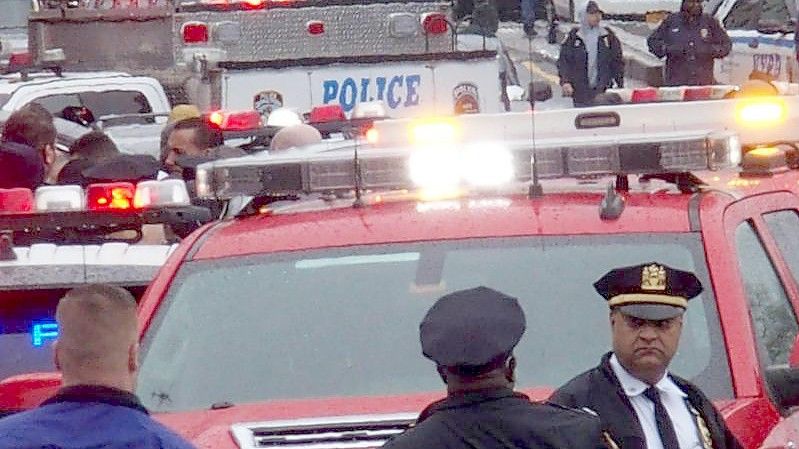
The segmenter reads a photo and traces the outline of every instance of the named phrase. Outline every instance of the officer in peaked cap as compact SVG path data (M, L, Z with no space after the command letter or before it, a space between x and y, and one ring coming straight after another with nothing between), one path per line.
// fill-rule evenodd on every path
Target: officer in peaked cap
M611 449L741 449L740 445L708 398L693 384L670 373L668 367L677 349L682 327L682 319L690 300L702 293L702 285L693 273L678 270L656 262L611 270L594 284L596 290L609 306L613 351L603 356L598 366L576 377L555 392L550 400L564 406L588 409L597 413L602 421L603 435Z
M436 363L438 372L447 387L447 397L428 406L421 414L415 427L387 442L385 448L396 449L428 447L445 448L556 448L591 449L602 447L599 420L595 415L562 407L531 402L527 396L513 391L516 361L513 352L526 328L525 315L516 299L486 287L454 292L439 299L428 312L420 326L420 337L423 354Z

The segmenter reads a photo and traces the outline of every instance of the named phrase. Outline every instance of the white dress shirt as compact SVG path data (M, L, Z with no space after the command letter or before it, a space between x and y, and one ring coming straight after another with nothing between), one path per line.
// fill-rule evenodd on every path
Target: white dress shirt
M676 433L680 449L704 449L699 435L694 415L690 411L686 402L687 395L670 379L667 373L655 386L659 392L663 404L671 420ZM621 365L614 353L610 360L610 365L630 401L639 421L645 437L647 449L664 449L657 426L653 402L646 398L643 393L649 388L648 384L636 378Z

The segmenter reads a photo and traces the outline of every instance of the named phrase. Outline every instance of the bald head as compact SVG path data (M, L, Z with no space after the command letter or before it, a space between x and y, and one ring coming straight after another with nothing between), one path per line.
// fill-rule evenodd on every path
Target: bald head
M99 384L132 391L134 385L137 368L137 320L135 299L128 291L114 286L98 284L92 284L73 289L62 298L57 307L56 316L59 328L59 336L56 346L56 363L63 375L65 385L76 384Z

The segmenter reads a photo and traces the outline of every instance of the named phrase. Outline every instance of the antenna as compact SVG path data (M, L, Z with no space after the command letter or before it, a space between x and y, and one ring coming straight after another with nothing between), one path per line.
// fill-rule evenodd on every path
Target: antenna
M533 59L533 49L532 44L533 36L531 32L528 36L528 54L530 77L530 81L528 87L528 100L530 104L531 112L530 110L532 138L531 167L531 183L528 194L529 198L535 198L543 196L543 189L539 181L538 175L536 149L536 134L535 111L534 75L532 67Z
M354 174L355 199L352 205L353 208L361 208L365 206L365 204L362 198L362 190L363 186L360 161L359 156L359 150L360 132L356 131L354 137L354 154L353 158Z

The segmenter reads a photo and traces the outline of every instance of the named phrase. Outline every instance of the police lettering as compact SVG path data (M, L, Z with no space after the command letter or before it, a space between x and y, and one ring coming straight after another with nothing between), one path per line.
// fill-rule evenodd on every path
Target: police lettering
M336 80L324 80L323 85L323 104L336 103L341 105L345 112L350 112L358 102L384 101L389 108L394 109L401 107L409 107L418 105L420 100L418 91L421 81L421 76L417 74L399 75L389 77L363 78L359 80L349 77L340 82Z

